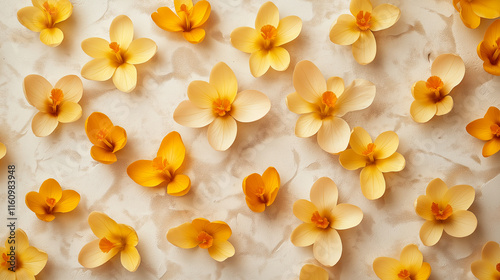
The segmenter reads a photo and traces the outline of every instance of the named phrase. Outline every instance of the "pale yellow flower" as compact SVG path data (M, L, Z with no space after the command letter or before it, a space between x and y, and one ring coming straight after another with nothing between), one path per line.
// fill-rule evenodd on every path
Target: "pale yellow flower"
M491 241L485 244L482 249L482 260L474 261L471 265L471 270L474 275L480 280L496 280L500 279L500 247L498 243Z
M455 8L459 13L464 25L470 28L477 28L480 24L481 18L492 19L500 17L500 1L496 0L453 0L453 4Z
M403 248L399 261L393 258L385 257L379 257L374 260L373 264L373 268L377 276L382 280L426 280L430 277L431 271L431 267L429 263L423 262L423 256L416 245L410 244Z
M481 60L483 60L483 67L485 71L493 75L500 76L500 20L495 20L488 28L485 33L483 41L478 45L477 50L478 55ZM500 4L500 0L498 3Z
M322 267L311 264L305 264L301 269L299 277L299 280L328 280L329 278L328 272L323 268Z

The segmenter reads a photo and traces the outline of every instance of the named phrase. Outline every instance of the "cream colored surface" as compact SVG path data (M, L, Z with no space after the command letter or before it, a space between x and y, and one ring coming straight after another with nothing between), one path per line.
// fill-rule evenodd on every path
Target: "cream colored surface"
M249 55L231 47L229 35L235 27L253 25L257 11L264 1L223 0L211 1L212 13L205 27L208 35L201 44L193 45L185 41L181 34L168 33L155 25L149 16L160 6L173 6L172 1L74 0L73 16L59 25L66 37L59 47L51 48L41 43L37 34L23 27L16 19L17 10L30 4L29 0L12 1L2 0L3 7L0 11L0 141L7 146L7 154L0 162L1 207L0 224L6 223L7 164L16 164L18 226L25 230L32 245L49 253L48 264L36 279L297 279L302 265L309 263L319 264L313 258L312 247L300 248L293 246L289 238L293 229L301 223L292 213L292 204L299 199L308 199L310 188L318 178L326 176L335 180L339 190L339 201L360 206L365 217L359 226L340 232L344 248L340 262L328 270L331 279L376 279L371 263L378 256L398 257L403 247L411 243L417 244L432 269L431 279L474 279L469 265L480 258L481 247L489 240L500 242L499 154L484 159L481 155L483 143L466 133L465 126L472 120L483 117L489 106L499 106L500 79L485 72L475 50L491 20L484 20L477 30L466 29L450 0L387 0L402 10L401 19L392 28L376 33L378 52L373 64L362 66L355 62L349 46L334 45L328 38L329 27L338 16L349 12L349 1L275 0L281 16L298 15L303 21L303 29L298 38L285 46L291 55L291 66L284 72L270 71L259 79L251 76L248 63ZM349 171L342 168L336 155L330 155L320 149L315 138L301 139L294 135L294 126L298 116L286 109L285 96L294 91L291 79L295 63L305 59L314 62L326 77L341 76L348 83L361 77L376 84L377 92L373 105L362 111L349 113L344 117L351 127L362 126L374 137L387 130L394 130L400 137L399 152L405 156L407 164L403 172L386 174L387 190L381 200L369 201L362 195L359 183L359 171ZM80 49L80 42L89 37L107 38L110 22L121 13L129 16L134 24L136 38L145 37L153 39L158 45L158 52L152 60L138 67L138 86L131 94L118 91L111 82L96 82L83 79L82 118L74 123L62 124L48 137L36 138L31 130L31 120L37 110L26 102L22 89L23 78L30 74L40 74L52 83L69 74L80 75L81 68L90 58ZM207 80L212 67L221 60L235 71L240 90L253 89L263 92L271 99L272 107L267 116L257 122L239 125L236 141L227 152L215 152L208 144L205 130L182 127L173 121L172 115L176 106L186 98L187 85L194 80ZM417 234L424 221L414 212L413 203L431 180L440 177L449 185L468 184L476 189L476 199L470 210L476 214L479 222L477 230L470 237L454 238L445 235L434 247L424 247ZM138 234L142 262L136 273L126 272L117 258L97 269L84 269L77 260L78 253L85 244L95 238L87 222L90 211L102 211L118 222L133 226ZM425 124L417 124L410 118L411 84L429 78L431 62L442 53L455 53L462 57L466 66L465 79L452 92L455 104L452 111ZM154 158L163 137L174 129L183 137L187 152L184 171L192 180L192 189L184 198L166 195L164 187L146 188L135 184L126 174L126 167L135 160ZM235 256L222 263L215 262L204 249L181 250L166 241L167 230L198 217L226 221L234 231L229 240L237 250ZM107 114L115 125L123 126L128 134L128 144L117 154L118 162L108 166L94 161L90 155L91 144L84 132L84 120L95 110ZM73 212L59 215L50 223L39 221L23 202L25 194L38 188L47 178L56 178L63 188L77 190L82 196L80 204ZM253 213L247 208L241 184L244 177L254 172L261 173L271 165L280 172L282 185L275 202L263 213ZM3 240L7 231L3 227L0 231ZM385 2L381 0L373 0L374 6Z

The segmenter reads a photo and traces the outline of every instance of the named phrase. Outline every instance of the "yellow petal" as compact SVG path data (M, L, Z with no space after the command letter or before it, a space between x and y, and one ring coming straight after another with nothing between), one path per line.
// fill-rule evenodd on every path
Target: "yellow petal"
M94 268L100 266L105 263L113 257L120 251L120 247L115 247L111 249L108 253L104 253L100 250L99 246L100 238L85 245L81 250L78 256L78 260L81 265L86 268Z
M467 210L472 204L474 200L475 196L475 191L473 187L468 185L457 185L448 189L443 198L443 203L445 202L452 207L453 211L462 210Z
M293 231L290 238L293 245L297 246L298 247L304 247L309 246L316 242L317 238L321 234L322 230L312 223L303 223L293 230Z
M375 38L373 34L369 29L365 31L361 31L359 39L353 43L352 48L352 52L355 59L360 65L365 65L373 61L376 55L376 42Z
M429 263L424 262L421 267L415 275L415 280L428 280L430 276L431 272L431 267Z
M302 199L296 201L293 205L293 212L296 217L305 223L311 223L311 218L314 212L319 210L312 202Z
M43 29L40 33L40 38L41 42L48 46L55 47L59 45L63 40L64 39L64 35L62 31L58 28L55 27L51 28L47 28Z
M280 46L289 42L297 38L301 31L302 27L302 21L299 17L295 16L287 16L279 21L279 25L277 27L277 35L274 41L274 46Z
M495 137L487 142L483 147L482 154L484 157L488 157L496 153L500 150L500 138Z
M435 220L435 218L431 210L431 208L433 201L430 197L425 195L422 195L417 198L415 208L416 213L421 217L429 221L431 221Z
M431 181L428 185L426 189L426 195L429 196L432 201L439 204L441 202L445 195L448 190L448 188L444 181L439 178L436 178Z
M138 245L139 240L137 234L133 228L127 225L122 224L118 224L118 225L120 232L120 238L122 238L120 241L127 245L134 246Z
M466 1L461 1L460 4L461 9L460 12L460 16L465 26L466 26L473 29L477 28L480 25L481 17L477 16L474 12L471 5Z
M298 94L305 100L310 103L315 103L319 102L322 95L326 90L327 88L326 82L322 74L315 64L309 61L305 60L299 62L295 67L293 74L293 84Z
M239 93L238 93L232 104L232 108L229 114L235 119L240 122L252 122L258 120L262 118L270 111L271 105L269 98L264 94L258 91L254 90L245 90Z
M55 180L51 178L46 180L42 183L42 184L39 191L40 195L45 198L53 198L57 202L61 199L62 195L62 190L60 184Z
M409 271L411 275L415 275L420 269L423 263L423 256L416 245L415 244L411 244L406 246L405 246L402 251L400 257L400 261L403 267L405 268Z
M6 153L6 146L2 143L0 141L0 159L4 157Z
M332 266L336 264L339 260L341 256L342 252L342 245L340 237L337 231L333 229L329 229L321 232L313 246L313 255L322 265L327 266Z
M190 83L187 90L187 94L190 101L195 105L200 108L207 109L205 108L210 108L214 107L213 102L218 98L218 94L215 88L207 82L197 80Z
M419 101L415 100L416 101L413 101L411 105L410 112L411 115L413 120L419 123L424 123L429 121L436 114L437 110L437 105L435 104L436 103Z
M343 14L332 24L329 34L330 41L336 44L343 45L351 45L359 39L361 32L358 26L357 26L355 17L353 15Z
M315 265L309 264L305 264L301 269L299 276L299 280L328 280L329 276L327 271L321 267Z
M149 187L154 187L162 183L168 179L164 176L162 172L153 167L152 161L148 160L140 160L134 162L127 167L127 174L133 181L142 186Z
M350 170L354 170L365 167L367 163L367 159L365 156L357 154L353 149L348 149L340 153L339 157L339 161L344 168Z
M472 212L464 210L460 210L456 211L454 210L452 215L448 218L444 224L444 231L448 234L454 237L463 237L468 236L474 232L477 226L477 218Z
M399 20L401 12L399 8L393 5L387 4L381 4L373 9L371 16L371 24L370 29L373 31L377 31L385 29L390 27L396 23Z
M483 118L481 118L473 121L466 126L466 129L469 134L478 139L486 141L491 140L494 136L490 128L492 124L491 122Z
M387 131L382 133L375 139L374 143L375 147L374 152L374 157L377 159L383 159L388 157L394 154L395 153L397 149L399 144L399 140L398 136L395 132L391 131Z
M210 15L211 11L211 6L209 2L207 1L198 1L193 7L193 9L190 15L192 17L190 18L191 24L191 28L196 28L204 24L208 19Z
M17 12L17 17L19 22L24 26L30 30L35 32L39 32L46 28L46 19L45 15L43 11L35 7L24 7Z
M280 186L280 178L279 174L275 168L274 167L270 167L265 170L265 171L262 176L262 180L263 180L266 191L270 194L268 199L267 206L271 205L274 201L279 190Z
M319 109L317 105L310 103L306 101L296 92L295 92L288 95L287 94L286 100L286 104L289 110L297 114L303 114L310 113L315 111L319 111Z
M157 47L156 43L152 40L147 38L140 38L133 41L132 42L124 55L125 57L125 61L130 64L139 64L144 63L148 61L155 55L157 51Z
M57 115L57 120L62 123L68 123L73 122L77 120L81 117L82 113L82 109L80 105L76 103L72 102L64 102L59 108L58 117Z
M375 273L380 279L387 280L395 280L399 279L398 275L404 267L401 264L398 260L392 258L386 257L379 257L374 260L373 265L373 269Z
M131 272L133 272L137 270L140 264L141 260L141 258L137 250L134 246L125 246L121 251L121 262L124 268Z
M43 221L48 222L49 222L55 219L55 215L51 214L36 214L37 218L38 218Z
M233 117L229 116L224 117L219 117L215 118L213 122L209 125L207 134L209 143L215 150L220 151L224 151L228 149L233 143L236 137L237 131L237 126L236 122Z
M181 20L170 8L166 7L161 7L157 9L157 12L154 12L151 16L156 25L163 29L167 31L176 32L184 31L183 30L183 23Z
M342 203L336 206L332 209L331 213L333 220L329 226L337 230L342 230L351 228L357 226L362 221L363 217L363 213L360 208L354 205Z
M444 54L437 57L434 61L431 68L431 74L440 78L443 82L443 87L441 91L446 94L447 94L457 85L461 82L464 76L465 72L465 66L463 61L460 56L452 54Z
M421 80L414 83L411 89L412 94L415 99L415 100L424 102L429 103L435 103L435 95L428 87L427 89L426 82Z
M80 195L75 191L71 190L64 190L63 189L61 198L57 203L53 209L53 212L66 213L71 211L75 209L79 203L80 199Z
M471 270L474 276L481 280L493 280L498 279L499 275L500 277L500 272L498 272L495 268L495 267L491 262L483 260L478 260L480 261L474 261L471 265Z
M325 151L329 153L336 154L346 149L348 145L350 136L350 129L348 124L344 120L340 118L335 117L333 118L328 118L323 120L323 123L317 134L317 141L320 147Z
M315 182L311 188L310 193L310 197L311 201L317 208L321 212L330 210L336 206L338 198L338 190L336 185L334 181L327 177L321 177Z
M25 96L29 104L33 106L42 112L48 112L48 107L49 97L53 88L51 84L43 77L39 75L32 75L25 76L23 83L23 88Z
M83 66L81 72L82 77L91 80L100 81L104 81L108 80L112 77L115 72L118 65L113 61L107 58L97 58L90 61Z
M208 247L208 251L211 257L215 260L221 262L234 255L235 254L235 250L232 244L228 241L217 241L219 242L214 242L214 243L209 249Z
M71 16L73 8L72 3L68 0L60 0L56 2L54 2L55 9L56 7L57 12L53 20L54 23L58 23L63 21L67 19Z
M500 17L500 2L493 0L483 0L481 1L472 1L471 0L470 5L474 13L480 17L489 19L493 19L499 17Z
M134 65L128 63L124 63L118 67L113 75L113 82L117 89L123 92L130 92L134 89L135 89L137 82L137 71Z
M206 225L204 228L208 234L210 234L214 239L221 240L227 240L232 235L232 231L228 224L222 221L215 221Z
M194 226L190 223L185 223L179 226L169 229L167 233L167 240L174 245L181 248L187 249L196 247L200 243L196 240L199 233Z
M453 100L451 96L445 96L443 99L437 102L436 103L437 110L436 111L436 115L438 116L446 114L450 112L453 107Z
M117 157L116 156L113 152L108 149L105 149L98 146L93 146L90 152L93 159L104 164L111 164L117 161Z
M114 153L120 150L126 145L127 139L126 131L121 127L119 126L115 126L110 129L108 137L111 140L109 141L114 147L114 148L112 152Z
M259 10L256 18L255 23L256 30L260 31L262 27L266 25L270 25L276 27L279 25L279 11L275 4L269 1L265 3L261 6Z
M249 63L250 67L251 74L256 78L261 76L265 74L268 70L271 65L271 63L269 55L269 51L264 49L265 50L260 50L255 52L251 54Z
M28 238L26 234L22 229L19 228L15 230L15 231L16 251L21 252L27 249L30 247ZM7 241L6 244L8 243Z
M372 143L371 137L365 129L361 127L354 127L352 133L350 137L349 143L351 147L357 154L362 155L363 153L367 148L368 144Z
M110 28L110 38L111 42L115 42L119 44L120 48L124 50L128 49L129 46L132 41L134 32L133 28L133 24L129 17L124 15L120 15L115 18L112 22Z
M189 10L193 8L193 5L192 0L174 0L175 11L176 10L178 12L182 11L181 6L184 5L187 7L185 8Z
M356 16L360 11L367 12L372 12L372 5L370 1L371 0L352 0L350 3L350 11L352 15Z
M363 168L360 174L360 179L361 189L365 197L371 200L377 199L381 197L385 192L386 185L384 180L383 173L379 171L376 165L368 165Z
M483 246L482 251L482 259L488 261L492 263L500 263L500 248L499 244L493 241L489 241Z
M375 85L371 82L363 79L356 79L347 87L343 93L338 99L334 109L334 115L340 117L344 116L348 112L356 111L364 109L371 105L374 99L376 93L376 89Z
M228 65L223 62L220 62L215 65L211 71L210 75L209 82L217 91L220 99L227 99L231 103L233 102L236 96L238 90L238 86L236 77L234 73Z
M422 242L425 246L432 246L436 244L440 239L442 235L443 229L443 224L435 221L436 220L431 220L433 221L426 221L422 226L419 233L420 238Z
M173 116L174 120L178 123L184 126L197 128L206 126L214 121L215 117L214 113L212 108L207 108L203 109L198 107L191 102L186 100L180 103L175 110Z
M230 35L231 40L231 44L237 49L246 53L253 53L261 49L263 39L259 31L249 27L240 27L233 30Z
M105 236L108 240L112 237L118 237L121 235L119 225L115 221L105 214L100 212L95 211L89 214L88 221L90 227L94 234L101 240Z
M378 169L382 172L397 172L403 170L405 166L405 160L404 158L401 154L397 152L387 158L383 159L377 159L376 161L376 165Z
M81 80L78 76L74 75L67 75L62 78L55 84L54 88L57 88L62 90L64 94L64 101L68 101L78 103L80 100L82 96L83 92L83 85Z
M183 32L183 35L185 39L189 42L193 44L196 44L202 42L205 37L205 30L200 28L195 28L197 29L191 29L193 30Z
M23 253L18 257L22 259L22 270L24 270L31 275L29 279L33 279L31 277L40 273L43 269L47 263L48 257L47 253L38 249L31 246L22 251L19 251ZM20 270L16 270L16 277L18 272ZM18 277L18 280L23 279Z
M46 214L46 208L47 204L45 198L37 192L32 191L28 193L27 193L25 198L25 202L29 209L35 213L36 214Z
M309 137L317 133L321 127L323 123L320 114L316 112L311 112L313 113L307 113L300 116L296 123L295 130L295 135L299 137L303 137L304 138Z
M175 175L175 176L172 181L168 183L167 189L167 193L173 196L182 196L188 193L190 189L191 183L190 179L187 175L179 174Z
M162 158L167 161L169 165L173 170L177 170L182 164L184 160L185 154L185 147L183 143L182 139L179 133L174 131L166 135L163 139L161 143L158 151L157 156Z
M283 71L287 69L290 63L290 56L287 50L281 47L275 47L268 51L268 57L270 64L271 67L277 71Z
M34 134L39 137L44 137L50 135L55 129L58 125L58 121L57 117L47 113L39 112L33 117L32 124L32 129Z
M332 91L336 96L338 99L344 92L344 88L345 90L343 78L337 77L330 77L327 81L327 89L328 91Z

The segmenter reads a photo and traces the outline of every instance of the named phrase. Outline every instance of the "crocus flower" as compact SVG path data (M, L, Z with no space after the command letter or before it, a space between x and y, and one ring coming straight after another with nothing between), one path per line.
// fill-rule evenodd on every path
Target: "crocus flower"
M397 172L402 170L405 166L405 159L400 153L396 152L399 144L399 139L397 134L392 131L387 131L381 134L372 142L370 135L361 127L355 127L350 137L350 144L351 148L340 153L339 160L342 166L349 170L355 170L361 168L360 179L361 188L364 196L371 200L380 198L385 193L386 185L383 173L390 172Z
M151 16L156 25L167 31L174 32L182 32L185 39L189 42L195 44L202 42L205 37L205 29L200 28L208 19L210 15L211 9L209 2L203 0L198 2L193 6L192 0L174 0L174 4L177 15L168 7L160 7Z
M477 50L478 55L480 59L484 61L483 66L484 70L489 73L493 75L500 76L500 20L496 20L489 26L485 34L483 41L478 45ZM500 2L497 3L500 4Z
M55 219L55 213L66 213L75 209L79 203L80 199L80 195L74 190L62 190L60 184L54 179L51 178L44 181L40 187L39 192L32 191L26 194L25 202L29 209L33 211L39 219L44 221L49 222Z
M290 56L288 51L281 46L293 40L300 34L302 26L302 22L300 18L296 16L288 16L280 20L278 8L271 2L266 2L259 9L255 23L255 29L250 27L240 27L232 31L230 36L232 45L239 50L251 54L249 63L251 72L254 77L259 77L266 73L270 67L278 71L283 71L287 69L290 63Z
M190 189L190 178L187 176L177 172L183 163L185 155L185 147L179 134L180 133L174 131L166 135L162 141L156 157L152 160L142 160L136 161L129 165L127 172L130 178L140 185L147 187L154 187L159 185L165 181L167 184L167 193L174 196L181 196L186 194Z
M410 113L414 121L421 123L427 122L436 115L439 116L449 113L453 107L453 100L450 94L454 87L458 85L463 79L465 72L465 66L463 61L458 55L450 54L443 54L436 58L431 67L431 76L425 81L421 80L413 84L411 91L415 101L411 104Z
M322 267L311 264L307 264L302 267L300 271L299 280L328 280L329 278L328 272L323 268Z
M471 269L473 274L480 280L496 280L500 279L500 247L498 243L491 241L485 244L482 249L482 260L474 261L471 265Z
M455 8L459 13L464 25L470 28L477 28L480 24L481 18L492 19L500 17L500 2L496 0L453 0L453 4Z
M495 107L490 107L483 118L478 119L473 121L466 126L466 129L469 134L480 140L487 141L484 145L482 150L482 154L484 157L488 157L496 153L500 150L500 110Z
M246 202L248 206L252 211L257 212L263 212L266 206L270 206L274 201L276 197L280 187L280 179L279 174L274 167L269 167L262 175L254 173L244 178L242 186L246 198Z
M155 42L147 38L141 38L133 40L134 31L132 21L126 15L120 15L113 20L110 27L110 42L104 39L94 37L84 40L81 45L84 52L94 59L84 65L81 71L81 75L86 79L98 81L106 81L113 77L113 82L117 89L123 92L130 92L136 87L137 81L137 72L135 64L141 64L147 62L155 55L157 48Z
M124 268L132 272L136 271L140 264L141 258L135 246L139 243L137 234L133 228L127 225L122 224L118 224L112 219L104 213L94 211L89 215L88 220L91 229L98 239L92 241L84 246L79 253L78 260L81 265L87 268L94 268L102 265L120 252L121 262Z
M214 260L221 262L234 255L235 251L234 247L228 240L232 233L231 229L224 221L217 221L211 222L203 218L198 218L191 221L170 229L167 234L167 240L174 245L181 248L188 249L193 248L197 246L203 249L208 249L208 252Z
M49 135L55 130L59 123L69 123L78 120L82 114L82 108L78 103L82 97L83 87L81 79L74 75L69 75L62 78L58 81L54 87L44 78L38 75L29 75L24 79L23 86L24 94L29 104L40 110L33 118L32 123L32 130L35 135L41 137Z
M304 223L295 228L291 235L291 241L295 246L302 247L313 245L313 252L314 256L322 265L329 266L333 266L339 261L342 251L342 245L340 237L337 231L351 228L358 225L361 221L363 217L363 213L359 207L349 204L337 204L338 196L337 186L330 178L322 177L315 182L310 191L310 197L311 201L301 199L295 202L293 206L293 214Z
M115 153L120 150L126 145L127 139L126 131L121 126L114 126L110 119L105 114L98 112L93 112L87 119L85 123L85 131L89 139L94 146L91 149L90 153L93 159L105 164L110 164L116 162L117 160Z
M352 52L355 60L361 65L365 65L373 61L376 55L376 41L372 32L386 29L392 26L399 20L401 12L398 7L388 4L383 4L373 8L370 0L351 0L350 7L350 11L352 15L346 14L341 15L331 27L329 35L332 42L341 45L352 45Z
M0 261L0 278L7 280L19 280L34 279L46 265L49 256L43 251L29 245L29 241L27 235L22 229L19 228L15 230L15 239L10 238L6 238L5 247L0 247L0 253L3 257ZM15 240L15 246L13 246L12 240ZM15 249L11 251L11 247L15 247Z
M0 159L2 159L6 154L6 146L4 144L0 142Z
M289 94L286 98L286 103L290 111L300 115L295 127L295 134L299 137L309 137L317 134L317 141L320 147L327 152L335 154L341 152L347 148L351 132L349 126L342 118L346 113L363 109L368 107L373 101L376 92L375 85L367 80L359 79L355 80L344 90L344 80L338 77L331 77L326 82L320 70L311 62L306 60L296 64L293 76L293 82L296 92Z
M416 245L410 244L403 248L399 261L393 258L387 257L377 257L373 263L373 268L376 274L380 279L385 280L426 280L430 277L431 271L431 267L428 262L423 262L423 256Z
M215 150L224 151L228 149L233 143L236 137L237 131L237 125L236 121L243 122L252 122L260 119L266 115L270 109L270 101L266 95L256 90L245 90L238 93L238 86L235 74L225 63L220 62L215 65L210 74L209 82L201 81L194 81L190 83L187 90L188 100L181 102L174 111L173 117L176 122L184 126L199 128L209 125L208 130L208 140L210 144Z
M475 193L474 188L468 185L458 185L448 189L447 185L440 179L438 178L431 181L427 187L426 191L426 195L419 196L415 204L415 210L418 215L426 220L420 230L420 238L424 245L429 246L433 246L440 240L443 230L448 234L455 237L464 237L470 235L475 231L477 224L476 216L471 212L467 210L474 201Z
M20 23L29 29L35 32L40 32L40 40L45 44L52 47L56 47L63 41L64 35L62 31L59 28L55 27L57 23L61 22L67 19L71 16L73 7L69 0L32 0L33 7L25 7L19 10L17 14L17 17Z

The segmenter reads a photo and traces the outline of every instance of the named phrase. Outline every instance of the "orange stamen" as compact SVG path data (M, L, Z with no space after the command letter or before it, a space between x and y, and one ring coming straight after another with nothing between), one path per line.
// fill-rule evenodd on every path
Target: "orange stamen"
M206 232L204 231L202 231L198 234L197 239L200 243L197 245L201 248L206 249L210 248L213 244L213 237Z
M226 113L231 111L231 104L228 99L223 99L217 98L213 103L213 107L214 113L221 117L226 115Z
M365 156L372 156L374 152L374 150L376 146L375 144L371 143L370 142L367 146L366 150L361 153Z
M371 26L371 14L372 13L368 12L359 11L357 15L356 16L356 23L359 28L364 31L369 29Z
M100 129L96 136L98 141L100 141L104 143L109 149L113 151L114 149L114 145L109 142L106 138L108 134L106 130L107 129Z
M52 101L52 113L56 114L57 112L57 106L60 105L64 98L64 95L61 89L55 88L51 90L51 94L50 98Z
M168 168L169 167L168 162L161 157L156 157L152 162L152 166L157 170L162 172L166 175L168 179L172 179L172 175Z
M104 253L108 253L109 251L115 247L116 247L116 245L104 237L99 241L99 246L100 250Z
M259 187L256 192L255 195L259 198L260 202L265 203L267 203L267 200L265 196L264 197L265 193L265 189L263 187Z
M3 260L2 265L6 265L9 259L7 255L4 253L2 253L2 256Z
M402 270L398 273L398 277L401 279L405 279L409 280L410 278L410 272L409 274L408 270L404 269Z
M497 263L496 268L497 271L500 272L500 263Z
M51 209L55 206L56 202L57 201L53 198L47 198L46 201L47 204L50 208Z
M497 137L500 137L500 126L498 124L494 124L490 126L490 129L493 135Z
M322 95L322 100L321 98L322 103L330 108L333 108L335 105L337 101L337 96L331 91L325 91Z
M498 62L500 55L500 37L498 37L496 41L496 48L494 52L490 61L492 65L494 65L498 64Z
M316 227L324 229L328 227L329 223L328 219L326 217L322 217L319 213L318 211L315 211L312 216L311 219L312 222L315 223Z
M184 17L185 26L184 27L184 31L189 31L191 30L191 26L190 15L191 12L185 4L183 4L180 6L180 10L178 13L181 19ZM179 13L183 13L184 14L179 14Z
M263 25L265 26L261 27L261 36L263 37L264 41L264 49L269 49L273 46L272 45L273 40L275 40L277 36L277 30L274 26L270 25Z
M433 202L431 206L431 210L437 220L445 220L451 216L453 212L452 208L448 203L444 209L440 209L438 204L437 204Z
M110 48L115 55L119 63L122 63L123 61L123 59L120 52L120 45L116 42L111 42L109 45Z
M45 10L48 15L47 17L48 21L48 27L53 27L53 17L58 13L57 8L51 6L47 1L43 3L43 6Z
M431 91L434 92L436 99L439 100L441 99L441 94L440 92L444 85L443 81L437 76L433 76L429 77L426 83L426 87Z

